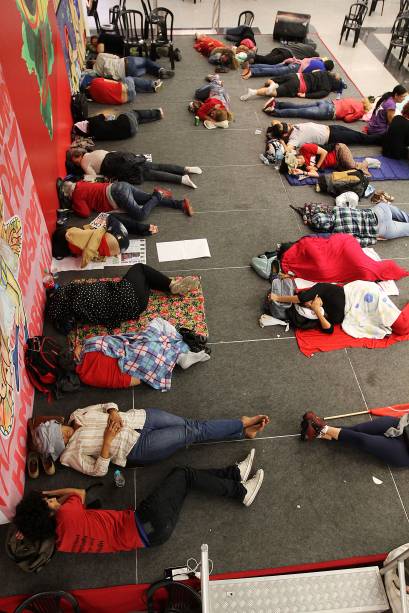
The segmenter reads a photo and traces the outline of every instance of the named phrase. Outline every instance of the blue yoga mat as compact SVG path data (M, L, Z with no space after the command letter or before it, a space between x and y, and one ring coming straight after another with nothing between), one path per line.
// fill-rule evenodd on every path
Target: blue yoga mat
M381 161L381 167L377 169L373 168L369 169L371 176L370 181L401 180L409 180L409 164L407 160L396 160L381 156L369 156ZM309 185L316 185L317 179L313 177L307 177L303 180L299 180L297 175L291 175L285 174L286 178L290 185L296 186ZM357 157L356 161L363 161L365 157ZM327 169L322 172L327 173L334 171L333 169Z

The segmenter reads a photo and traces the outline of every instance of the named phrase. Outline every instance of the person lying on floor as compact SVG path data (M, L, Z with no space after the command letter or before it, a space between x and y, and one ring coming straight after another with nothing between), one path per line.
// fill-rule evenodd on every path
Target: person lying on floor
M134 110L119 114L118 116L103 113L90 117L86 120L75 123L73 127L74 134L81 136L87 136L91 137L95 140L116 140L130 138L136 134L140 125L163 119L164 114L161 108L156 109Z
M329 169L340 170L358 169L363 171L366 176L371 176L368 167L369 161L366 159L362 162L355 161L350 150L345 144L339 143L322 147L311 143L307 143L301 146L298 153L288 152L282 161L279 169L282 174L301 175L315 177L319 176L319 170Z
M84 226L84 228L72 227L57 227L52 236L52 254L54 258L59 259L71 256L81 256L81 268L85 268L91 261L102 261L107 257L116 256L126 251L129 246L129 240L128 231L133 234L149 235L157 232L157 227L144 224L139 224L131 219L131 226L126 225L126 216L117 217L111 214L107 219L107 226L95 229L90 226Z
M300 118L316 120L342 120L347 123L350 123L361 119L371 110L374 100L373 96L361 99L349 98L344 98L329 100L320 100L303 103L299 103L287 101L280 101L276 100L263 110L274 117L281 117Z
M382 136L376 135L371 135L340 125L334 124L328 125L310 122L294 124L273 120L271 125L266 132L270 138L276 138L282 141L286 146L286 150L293 150L307 143L313 143L321 146L331 144L342 143L348 145L377 145L382 143Z
M109 104L117 105L135 101L137 93L156 93L161 87L163 83L161 80L152 80L135 77L127 77L122 81L117 81L110 79L103 78L92 75L85 75L81 82L81 90L85 93L87 97L100 104Z
M146 57L130 56L121 58L115 55L107 53L99 53L93 65L94 72L99 76L118 81L124 81L126 77L140 77L148 73L159 79L167 79L174 76L174 71L162 67Z
M375 244L377 240L387 240L409 236L409 214L388 202L380 202L371 208L353 208L342 206L335 206L330 213L320 212L314 214L305 222L316 232L353 234L363 247ZM341 203L343 194L335 200Z
M286 76L295 73L301 73L306 74L315 71L332 71L334 68L334 62L327 58L314 57L301 60L294 58L288 59L281 63L276 65L251 63L248 61L242 62L242 72L241 77L246 80L253 77L264 76L276 77L277 76Z
M202 174L202 170L198 167L184 167L173 164L164 164L149 162L144 155L129 152L97 150L90 152L80 148L72 148L67 150L65 161L81 168L85 175L102 175L110 179L127 182L138 185L145 181L160 181L186 185L193 188L197 188L190 178L188 174Z
M262 484L264 473L262 469L257 470L253 477L249 479L254 455L254 449L244 461L222 469L198 470L188 466L174 468L152 492L149 496L138 504L135 510L86 510L85 505L86 491L82 489L67 488L43 492L33 491L26 495L17 506L13 521L22 536L35 541L55 537L57 551L75 553L111 553L161 545L169 539L177 524L183 504L189 491L194 490L200 491L211 497L217 496L231 498L248 507L252 504Z
M212 74L207 77L209 84L202 86L195 91L195 99L189 105L189 110L201 119L206 127L210 129L217 127L227 128L233 116L230 111L230 99L218 74Z
M379 281L398 280L409 275L408 271L398 265L395 261L384 259L377 261L367 255L356 239L350 234L318 234L305 236L293 243L281 243L277 252L278 267L276 262L272 262L272 272L279 273L284 277L297 277L310 281L336 283L346 283L357 280Z
M403 335L409 333L409 303L401 312L377 283L366 281L354 281L341 287L330 283L318 283L307 289L300 291L297 295L286 296L270 293L269 297L271 301L295 305L295 309L302 317L316 322L316 327L326 334L333 334L335 324L340 324L345 333L355 338L366 338L381 339L392 333Z
M347 87L346 83L338 76L330 72L320 70L309 73L292 73L288 75L280 76L275 76L275 80L268 79L264 87L257 89L253 89L249 88L246 94L240 96L241 101L246 101L253 97L262 96L271 96L273 99L266 104L263 110L266 110L270 104L273 104L276 97L324 98L332 92L340 92Z
M402 110L402 114L394 117L386 133L383 138L383 147L382 154L387 157L394 159L408 159L409 155L409 103L406 103Z
M184 370L196 363L208 361L210 356L205 337L200 337L200 346L197 341L193 347L196 351L191 351L183 336L176 329L173 325L161 318L155 318L143 329L133 333L117 334L113 336L106 335L87 338L84 342L76 368L77 374L82 382L91 386L107 388L121 388L139 385L142 381L156 390L166 391L171 388L172 373L177 363ZM196 337L192 332L189 342Z
M343 447L355 448L371 455L388 465L403 468L409 467L409 447L403 434L403 430L409 425L408 415L398 418L386 416L378 417L353 426L347 426L335 427L328 424L321 417L310 411L304 414L301 424L301 440L310 441L317 439L336 441Z
M54 462L58 459L64 465L91 476L103 476L107 474L110 462L121 467L132 467L149 465L166 459L181 449L185 449L192 444L213 441L252 439L265 428L270 419L265 415L228 419L197 420L181 417L157 408L120 410L115 403L109 402L75 410L70 416L68 425L63 425L55 420L46 421L36 427L32 438L35 449L46 456L51 455Z
M67 335L77 323L90 323L104 325L110 328L118 327L121 322L136 319L146 310L151 290L157 290L166 293L183 295L198 289L199 283L197 277L170 278L158 271L144 264L134 264L120 281L72 282L50 291L47 297L47 314L57 331Z
M247 38L253 43L255 49L256 45L255 35L253 30L250 26L244 25L234 27L230 28L226 28L224 36L227 40L234 43L238 45Z
M203 34L196 33L194 47L198 52L208 58L209 63L229 69L237 69L239 66L241 61L245 61L250 50L255 50L255 44L251 39L247 38L241 41L239 47L234 47L226 46L222 41L215 39Z
M156 206L161 206L179 210L189 216L193 216L193 209L188 199L178 200L174 199L171 191L156 186L151 193L144 192L131 184L124 181L118 181L111 183L105 182L79 181L75 183L65 180L61 185L60 189L65 198L71 202L73 212L80 217L88 217L94 212L111 212L119 209L126 212L135 221L144 221Z
M317 56L317 45L311 41L307 43L299 43L294 42L274 48L267 54L262 55L257 53L250 52L249 57L250 64L251 63L276 65L281 63L287 59L291 59L293 58L303 60L301 59Z
M401 85L396 85L394 89L383 94L376 103L371 118L368 123L367 130L368 134L377 134L384 135L387 131L389 126L395 115L397 104L403 102L408 93L405 87Z

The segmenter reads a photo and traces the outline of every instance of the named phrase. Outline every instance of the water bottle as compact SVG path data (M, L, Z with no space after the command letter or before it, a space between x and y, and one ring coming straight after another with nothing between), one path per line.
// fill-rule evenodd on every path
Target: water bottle
M44 269L43 284L44 288L47 290L54 289L55 287L55 282L54 277L51 272L47 269Z
M114 473L114 483L116 487L120 488L125 486L125 478L119 469L116 469Z

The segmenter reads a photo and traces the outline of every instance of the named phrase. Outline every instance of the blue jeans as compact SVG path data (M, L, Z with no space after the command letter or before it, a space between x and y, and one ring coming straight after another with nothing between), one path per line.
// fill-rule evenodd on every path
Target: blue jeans
M166 198L157 193L149 194L126 182L116 182L111 185L110 190L111 196L120 209L122 209L135 219L139 221L146 219L149 215L154 207L158 205L167 206L171 208L179 209L183 209L183 201Z
M328 120L334 118L335 110L334 104L330 101L326 100L318 100L316 101L312 101L304 104L276 101L274 111L272 114L276 117L289 117L291 118L296 117L315 120Z
M402 436L392 438L383 436L389 427L397 427L400 419L384 416L352 427L342 427L339 436L338 441L346 446L360 449L376 457L386 463L399 467L409 467L409 449Z
M135 77L139 77L147 73L151 74L158 78L160 70L160 66L148 58L142 57L138 57L128 56L125 60L125 66L126 76Z
M137 442L128 455L127 466L144 465L160 461L174 454L177 450L185 448L194 443L235 439L240 439L244 437L243 425L241 419L211 420L198 420L186 419L169 413L162 410L153 408L146 411L146 421Z
M152 80L135 77L125 77L125 83L127 86L128 94L128 98L127 102L131 102L135 100L137 92L138 93L155 92Z
M215 98L219 100L227 110L230 105L230 100L222 84L218 80L214 80L214 81L208 84L202 86L198 88L195 92L194 96L196 100L205 101L209 98Z
M381 238L390 239L409 236L409 214L395 206L384 203L380 203L372 209L378 219L378 234Z
M292 73L296 73L299 68L299 64L295 63L291 64L278 64L276 65L264 64L256 64L250 65L250 69L253 77L262 76L272 76L270 77L285 75Z

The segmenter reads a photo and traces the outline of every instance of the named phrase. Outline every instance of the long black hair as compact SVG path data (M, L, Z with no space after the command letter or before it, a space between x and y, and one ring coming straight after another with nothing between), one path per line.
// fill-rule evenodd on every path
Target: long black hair
M407 92L406 88L402 85L396 85L392 91L389 91L383 94L377 102L375 107L374 110L374 114L380 106L387 99L396 95L399 96L403 95Z
M32 540L41 540L55 535L56 527L56 521L54 516L50 510L41 492L37 491L32 491L23 498L17 506L13 520L18 529L28 538Z

